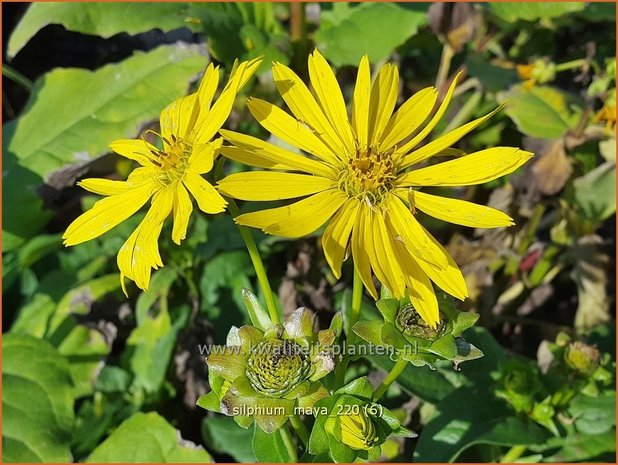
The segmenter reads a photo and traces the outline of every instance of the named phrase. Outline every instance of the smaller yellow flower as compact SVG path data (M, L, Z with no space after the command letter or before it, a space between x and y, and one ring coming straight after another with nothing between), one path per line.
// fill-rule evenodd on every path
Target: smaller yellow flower
M151 270L163 266L158 247L158 240L164 223L169 215L173 216L172 240L178 244L185 238L189 220L193 207L189 192L195 199L200 210L212 214L224 211L226 202L213 187L201 176L210 171L222 142L222 138L212 139L229 116L238 91L243 87L260 65L261 59L235 64L228 82L217 101L212 104L219 80L219 69L211 64L207 69L197 92L174 101L162 111L160 118L162 150L142 139L127 139L114 141L110 146L111 150L140 164L129 176L126 181L92 178L82 180L79 185L89 191L106 197L96 202L92 208L77 218L67 229L63 237L65 246L72 246L95 238L107 232L137 212L151 199L151 206L142 221L120 249L117 259L122 287L126 295L124 277L131 279L142 289L147 289L150 281Z
M369 450L373 448L379 440L374 423L364 412L360 411L359 413L350 415L342 415L339 422L341 438L341 442L356 450Z
M605 121L605 130L608 134L612 133L615 127L616 119L616 103L615 90L612 94L610 91L610 94L606 100L603 107L593 116L592 123L599 123Z
M544 84L552 81L555 79L556 69L556 65L551 62L547 62L541 59L538 59L530 64L518 65L515 67L519 76L524 82L524 86L528 91L537 84Z

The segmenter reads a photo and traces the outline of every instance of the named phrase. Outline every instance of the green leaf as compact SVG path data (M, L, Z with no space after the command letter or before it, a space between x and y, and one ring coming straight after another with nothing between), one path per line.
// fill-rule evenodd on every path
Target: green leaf
M490 3L489 6L493 13L502 19L508 22L513 22L517 20L534 21L541 19L559 18L572 13L582 11L586 6L586 2L547 2L531 3L509 2L502 2L498 3Z
M464 450L475 444L489 444L506 446L543 444L551 434L547 430L528 420L513 416L513 411L507 407L505 403L494 398L490 392L476 388L459 388L443 399L437 406L437 413L423 429L414 453L414 462L452 462Z
M72 458L69 446L74 422L73 402L73 387L68 362L49 343L28 336L7 335L3 336L2 396L2 408L3 412L2 427L2 462L71 462Z
M407 39L415 34L419 28L427 23L427 6L423 4L416 4L402 5L394 3L362 3L354 7L347 3L333 3L332 11L325 11L321 14L320 25L314 36L319 49L335 66L350 65L358 65L361 56L367 53L371 62L375 63L386 58L397 47L403 44Z
M289 463L293 462L293 458L289 454L282 438L279 430L277 430L271 434L265 433L260 427L255 427L252 443L253 451L258 462L267 463Z
M163 418L155 412L145 413L139 413L135 414L121 424L103 443L99 445L87 459L86 462L129 462L188 463L211 462L212 458L203 448L181 438L178 431Z
M207 447L212 451L222 454L227 454L239 462L255 462L256 459L252 449L251 443L253 435L253 425L246 429L239 426L232 417L222 416L205 417L202 422L202 436Z
M529 136L547 139L560 138L573 124L573 118L568 107L567 97L562 92L555 88L547 86L536 86L527 91L522 85L516 85L510 91L499 93L498 100L502 103L507 102L505 112L515 122L519 130L524 134Z
M105 38L124 32L132 35L148 31L155 28L167 31L186 26L186 16L187 4L181 3L62 3L49 2L51 3L35 3L30 6L14 30L9 40L7 51L9 58L14 57L29 40L41 29L50 24L61 24L67 30L93 35L97 35Z
M162 385L176 340L177 328L172 325L169 313L162 308L156 317L149 316L136 328L132 332L127 341L130 348L130 366L135 376L132 384L133 388L142 389L148 393L156 393Z
M573 399L568 410L572 417L575 418L575 426L578 431L585 434L592 435L604 433L612 429L616 423L616 401L615 392L609 392L607 396L596 397L594 398L583 395L579 395Z
M35 190L54 172L70 165L80 165L108 152L107 145L116 139L136 136L140 127L145 121L158 117L159 112L170 102L186 93L189 80L205 67L206 59L200 55L197 46L174 45L159 47L147 53L138 52L121 63L108 65L94 72L80 69L55 69L38 80L22 115L2 128L6 144L3 148L4 179L3 186L3 228L10 241L8 245L15 248L22 240L36 235L46 223L49 216L42 209L42 203Z
M535 448L530 448L533 450L555 450L558 446L560 449L548 457L544 458L543 462L579 462L594 459L605 454L609 455L609 458L602 457L602 462L613 462L615 458L616 444L616 431L612 430L602 434L594 435L573 434L563 438L554 438L550 439L545 447Z
M583 214L588 219L597 222L601 222L608 218L616 212L616 166L615 162L605 162L593 170L573 182L575 189L575 201Z
M242 293L242 297L249 315L252 325L264 331L273 326L268 313L259 302L256 296L248 288L243 288Z

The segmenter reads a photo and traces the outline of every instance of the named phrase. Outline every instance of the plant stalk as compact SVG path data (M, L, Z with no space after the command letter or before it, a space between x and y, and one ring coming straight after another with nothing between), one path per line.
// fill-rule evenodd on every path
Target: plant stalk
M306 448L309 440L309 433L306 427L302 421L298 416L290 416L290 422L296 433L303 444Z
M448 43L444 43L443 49L438 72L435 86L438 91L442 88L445 83L447 79L450 67L451 61L454 55L454 50Z
M279 429L284 444L289 456L291 459L290 463L297 463L298 461L297 451L292 436L288 427L284 425L280 430Z
M246 246L256 273L259 283L263 293L271 320L275 324L281 324L281 317L277 306L274 297L263 262L260 255L258 248L249 228L241 225L237 225L240 233ZM228 198L228 209L234 218L240 215L240 211L234 200Z
M522 445L516 445L510 448L505 455L501 458L500 463L511 463L518 459L522 454L526 451L527 447Z
M374 394L374 400L376 401L380 399L392 384L403 372L408 365L408 361L404 360L403 358L399 358L385 378L381 384L379 385Z

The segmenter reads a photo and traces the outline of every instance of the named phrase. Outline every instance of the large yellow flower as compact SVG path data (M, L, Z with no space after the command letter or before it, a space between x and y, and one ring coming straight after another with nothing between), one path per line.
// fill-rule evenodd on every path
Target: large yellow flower
M219 80L219 69L211 64L206 71L197 92L174 101L162 111L160 118L162 150L142 139L118 140L109 145L113 151L140 164L129 176L127 181L91 178L82 180L79 185L89 191L106 197L96 202L92 208L77 218L67 229L63 237L65 246L75 245L102 235L134 214L152 198L150 207L143 220L120 249L117 259L123 289L126 295L124 277L134 280L141 289L148 289L151 270L163 266L158 247L158 241L164 222L169 215L173 215L172 240L179 244L185 237L188 224L193 208L188 192L194 197L200 210L212 214L224 211L226 202L213 187L201 176L210 171L222 142L222 138L212 139L230 114L236 95L260 65L260 59L235 65L227 84L216 102L212 104Z
M287 206L239 215L236 223L259 228L268 233L288 237L298 237L311 233L330 220L321 239L326 258L335 275L339 278L349 242L355 267L368 291L375 298L379 297L372 279L372 272L398 298L407 293L424 320L433 327L439 319L438 305L431 281L450 294L460 299L467 297L466 283L455 262L446 251L414 218L417 209L437 218L466 226L491 228L512 225L512 220L506 214L487 207L460 200L441 197L418 191L420 186L454 186L484 183L513 171L531 157L531 153L509 147L491 148L438 164L409 171L411 167L435 155L452 153L451 146L467 133L487 120L494 112L466 124L420 147L419 143L432 131L445 112L457 83L451 85L442 103L426 124L437 99L437 91L431 87L417 92L394 113L399 87L398 68L390 63L381 68L372 86L367 56L360 61L349 121L343 96L333 71L317 50L309 58L309 72L314 95L295 73L283 64L274 63L273 72L276 85L293 116L274 105L258 99L250 99L247 106L261 125L282 140L307 152L308 156L300 155L250 136L228 131L220 133L235 146L222 148L221 153L230 158L253 166L272 170L233 174L220 181L219 189L223 194L242 200L267 201L309 196Z

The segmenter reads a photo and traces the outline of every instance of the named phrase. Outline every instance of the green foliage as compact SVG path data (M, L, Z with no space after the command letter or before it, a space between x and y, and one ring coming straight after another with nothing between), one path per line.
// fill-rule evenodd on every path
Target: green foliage
M364 3L354 6L348 3L333 3L331 11L325 11L321 17L320 27L316 32L316 38L317 46L332 63L337 66L348 65L357 65L362 55L368 54L370 61L375 63L386 58L391 51L405 42L407 38L414 35L420 27L426 24L426 6L422 4L411 5L405 5L394 3ZM383 33L388 30L388 34Z
M70 441L74 420L74 392L68 361L47 342L28 336L4 335L2 345L3 356L2 379L3 390L2 397L3 423L2 434L3 450L2 461L7 462L64 462L71 461Z
M100 463L105 462L147 462L170 463L196 463L211 462L213 458L202 448L180 438L177 430L173 427L162 417L155 412L149 413L136 413L124 422L104 441L94 451L88 458L86 462Z
M432 5L424 3L328 3L293 5L285 3L32 3L14 26L11 13L6 15L8 69L3 94L3 462L353 462L615 462L615 330L613 293L615 194L615 8L614 4L577 2ZM516 146L535 153L535 158L511 176L482 185L455 189L437 186L425 191L494 207L513 217L515 227L473 231L434 220L417 208L415 216L452 255L465 276L469 297L463 302L448 301L436 287L442 318L437 331L423 324L408 300L394 300L383 286L380 301L353 294L351 258L344 261L341 280L335 278L323 258L319 233L292 241L253 232L285 322L274 325L251 259L230 213L206 216L194 208L185 241L179 246L170 240L171 224L165 223L158 245L165 267L154 272L147 292L129 285L127 298L121 293L116 258L119 249L144 216L143 212L96 239L65 250L61 237L68 224L100 198L73 186L82 177L126 178L136 165L120 156L105 157L113 140L159 132L159 112L174 99L186 95L209 61L220 66L219 92L235 61L263 56L263 64L239 96L224 127L264 139L267 135L246 110L246 96L258 97L284 108L272 82L271 61L287 64L306 82L308 54L316 46L333 66L349 110L360 56L368 54L374 76L381 65L393 61L399 68L398 106L420 89L437 84L440 100L457 71L464 70L445 115L429 136L432 140L505 104L501 112L426 164L496 146ZM220 158L206 179L214 185L226 173L247 168ZM284 414L235 415L233 408L284 406ZM257 346L281 349L259 358ZM20 66L35 55L41 67ZM274 137L270 141L288 150L293 148ZM314 348L305 358L293 356ZM241 204L243 213L255 207Z

